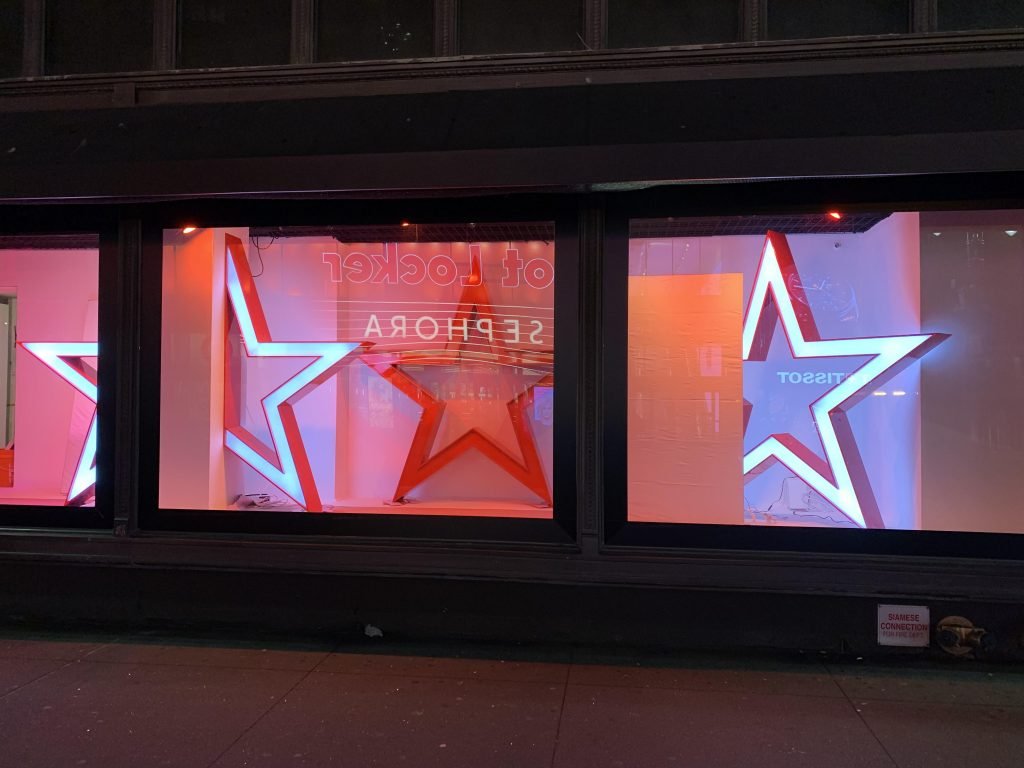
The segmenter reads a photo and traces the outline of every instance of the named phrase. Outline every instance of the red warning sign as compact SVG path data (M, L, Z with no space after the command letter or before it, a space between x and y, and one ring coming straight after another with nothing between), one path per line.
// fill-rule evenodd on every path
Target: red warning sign
M877 641L880 646L928 647L930 639L930 612L928 606L894 605L879 604L877 615Z

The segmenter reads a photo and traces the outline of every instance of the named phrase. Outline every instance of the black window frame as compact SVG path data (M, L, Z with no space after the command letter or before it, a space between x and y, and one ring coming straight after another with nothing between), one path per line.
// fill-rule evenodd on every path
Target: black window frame
M68 248L67 242L96 238L99 254L98 295L98 337L97 449L96 460L97 474L95 506L0 504L0 529L57 529L91 531L112 530L114 522L113 432L111 428L117 406L115 389L111 382L116 373L117 365L113 355L107 352L116 346L119 336L117 313L119 286L117 262L119 245L117 223L109 216L97 211L56 212L52 210L0 217L0 236L7 238L25 238L34 242L34 247Z
M1024 560L1024 534L929 531L863 531L627 522L625 515L626 291L629 219L677 216L819 213L834 208L847 211L908 210L928 211L1024 208L1024 172L859 178L723 182L654 187L645 190L550 194L501 192L459 197L438 190L438 198L322 200L240 199L167 200L143 204L117 203L12 206L0 224L0 234L52 236L68 233L100 234L99 306L100 380L97 505L91 519L65 507L0 507L0 534L27 529L113 530L116 535L234 539L372 542L470 546L537 545L554 551L615 553L685 555L735 551L757 557L788 553ZM163 230L194 222L204 226L291 226L335 224L391 224L404 219L427 222L552 220L556 227L556 345L555 508L553 520L362 515L355 514L304 516L286 512L249 515L237 512L158 509L159 468L160 368Z
M940 211L961 210L1024 209L1024 196L1013 188L1017 174L980 177L965 175L769 181L672 187L613 195L609 202L602 261L601 334L603 345L599 375L604 409L599 429L603 499L603 546L610 551L723 551L770 553L794 552L803 553L1024 560L1024 534L975 532L807 528L628 521L627 464L628 265L629 224L631 219L700 216L739 216L757 214L824 214L831 210L868 213L883 210Z
M148 404L140 432L140 467L137 529L142 533L292 537L312 537L319 542L332 537L472 543L492 542L554 545L573 548L577 542L577 391L578 301L579 239L574 202L553 197L527 199L516 197L496 201L481 197L438 201L196 202L157 206L143 226L141 303L150 309L143 319L140 401ZM555 222L555 347L553 511L552 519L350 513L328 514L226 510L168 509L159 506L160 353L162 284L163 230L179 228L190 222L205 227L232 226L267 227L307 226L394 225L406 220L420 224L494 221L499 222Z

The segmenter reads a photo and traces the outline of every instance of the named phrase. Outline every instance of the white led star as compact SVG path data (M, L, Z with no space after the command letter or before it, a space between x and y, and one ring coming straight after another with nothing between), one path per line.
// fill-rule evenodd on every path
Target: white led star
M743 456L743 473L748 476L766 467L770 462L779 461L860 528L882 528L884 524L845 411L859 402L877 387L917 360L947 338L948 334L927 334L824 340L820 338L813 317L803 298L792 255L784 234L768 232L743 323L743 361L765 361L777 321L781 324L794 358L871 357L868 361L809 406L824 450L824 461L789 433L770 435ZM745 402L746 420L753 405ZM794 298L802 310L798 313L794 305Z
M267 323L241 239L226 233L226 283L229 300L240 330L246 353L249 357L287 358L291 357L314 358L312 362L263 398L261 402L274 447L266 446L240 424L233 403L225 403L225 445L307 511L322 511L322 506L293 409L294 403L332 376L351 354L362 346L358 343L340 342L276 342L271 340Z
M87 398L95 405L97 401L97 385L94 372L84 364L83 359L97 357L99 345L95 342L20 342L21 346ZM95 485L96 477L95 457L96 453L97 419L94 409L87 434L65 502L70 505L85 503Z

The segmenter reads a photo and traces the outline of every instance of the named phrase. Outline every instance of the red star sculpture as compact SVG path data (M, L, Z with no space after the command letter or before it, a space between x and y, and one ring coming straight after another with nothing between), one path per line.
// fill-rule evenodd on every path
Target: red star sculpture
M405 501L407 494L426 480L470 451L476 450L540 498L546 506L551 506L551 495L530 422L529 412L534 400L534 388L539 385L549 386L554 382L550 355L528 353L508 349L502 338L488 339L487 351L469 351L466 337L460 342L448 344L441 354L398 352L365 355L360 359L423 409L393 499L396 503ZM505 404L522 461L476 427L469 429L436 453L432 454L447 407L447 400L434 396L402 369L402 365L450 365L469 361L510 365L534 372L536 380ZM464 288L452 319L462 319L470 326L478 321L489 320L491 329L496 327L493 306L483 280L471 280ZM478 252L470 255L479 259L479 246L470 246Z

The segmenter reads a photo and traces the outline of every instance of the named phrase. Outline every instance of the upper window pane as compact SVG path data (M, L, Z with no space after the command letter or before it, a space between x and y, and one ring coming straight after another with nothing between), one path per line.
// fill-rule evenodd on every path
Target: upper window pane
M98 307L98 253L96 237L73 237L58 245L41 238L0 238L0 470L0 505L93 505L95 492L97 311Z
M461 53L476 54L522 52L549 52L582 49L582 4L577 0L462 0L459 4L460 38Z
M318 7L318 60L325 61L393 59L428 57L433 54L433 3L419 0L320 0Z
M608 34L610 47L619 48L731 42L737 40L739 35L739 3L735 0L608 0Z
M906 33L910 28L910 0L768 0L767 11L767 35L769 39L792 39Z
M18 77L22 71L23 21L22 11L23 5L23 0L0 0L0 78Z
M286 64L290 58L291 0L180 0L180 66L186 68L248 66Z
M1024 517L1017 502L1024 490L1024 380L1024 213L897 213L697 219L633 222L629 249L628 510L629 520L740 525L963 531L1024 533Z
M241 509L552 518L554 245L552 224L479 224L337 227L261 231L239 228L165 232L161 414L160 505L172 509Z
M1024 27L1024 4L1018 0L938 0L938 29L945 31L980 29L1004 29Z
M46 0L46 12L45 73L50 74L68 74L102 72L129 72L149 69L152 65L153 23L152 2L111 3L107 0Z

